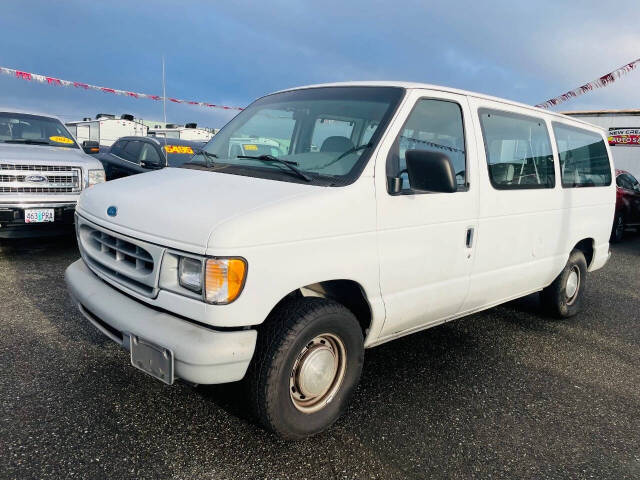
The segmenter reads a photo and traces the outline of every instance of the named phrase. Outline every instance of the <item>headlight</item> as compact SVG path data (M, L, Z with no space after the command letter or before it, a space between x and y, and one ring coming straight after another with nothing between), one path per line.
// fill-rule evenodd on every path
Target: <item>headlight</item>
M185 257L181 257L179 261L178 276L178 281L181 286L197 293L202 293L202 260Z
M164 255L160 278L160 288L168 290L194 298L198 298L210 304L228 304L237 299L243 288L246 279L247 265L245 260L237 257L225 258L200 258L193 256L184 256L174 252L168 252Z
M105 177L105 173L103 169L93 169L88 171L88 187L90 187L99 183L101 183L105 182L106 178Z

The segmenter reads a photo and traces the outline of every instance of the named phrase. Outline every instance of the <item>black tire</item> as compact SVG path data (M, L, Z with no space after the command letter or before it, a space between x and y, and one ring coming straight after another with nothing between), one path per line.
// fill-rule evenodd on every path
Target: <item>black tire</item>
M256 417L265 428L287 439L300 439L319 433L331 426L344 412L360 378L364 358L363 335L359 323L350 311L334 301L315 297L299 297L285 300L279 304L259 330L256 348L252 362L245 378L249 393L249 399ZM341 340L344 350L344 370L339 383L337 373L331 384L326 402L319 401L320 410L310 413L304 412L294 403L295 387L290 387L296 377L293 367L303 364L301 354L309 349L309 345L325 348L312 342L326 334ZM296 397L298 404L303 401Z
M612 231L610 239L611 243L617 243L623 240L624 234L625 228L626 228L624 215L620 212L615 215Z
M577 314L581 309L586 284L587 266L586 260L583 252L579 250L573 250L565 267L552 284L547 287L542 291L540 296L542 305L547 312L557 318L568 318ZM572 288L568 286L568 281L573 275L577 275L578 279L577 286L574 294L570 295Z

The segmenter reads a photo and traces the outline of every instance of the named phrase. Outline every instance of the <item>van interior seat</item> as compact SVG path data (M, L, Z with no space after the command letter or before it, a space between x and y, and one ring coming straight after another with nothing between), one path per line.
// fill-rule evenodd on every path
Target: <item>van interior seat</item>
M354 144L349 138L342 136L330 136L325 139L322 144L320 150L322 152L337 152L341 153L349 150L354 148Z
M512 182L515 174L515 169L513 164L509 163L499 163L491 165L491 173L493 180L499 183L507 184Z

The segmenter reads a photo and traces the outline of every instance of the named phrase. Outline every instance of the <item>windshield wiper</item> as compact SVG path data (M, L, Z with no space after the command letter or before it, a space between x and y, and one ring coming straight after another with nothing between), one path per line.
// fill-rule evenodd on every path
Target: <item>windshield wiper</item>
M359 145L352 148L344 152L337 157L332 163L336 162L350 154L354 153L360 150L371 147L373 145L372 142L367 142L369 143Z
M5 140L2 142L7 143L25 144L42 145L51 145L51 143L47 141L43 140L27 139L12 139L10 140Z
M342 153L336 158L325 164L316 168L323 169L336 163L340 160L348 155L356 152L363 149L368 148L373 146L373 142L368 142L368 143L353 147L346 151Z
M286 167L293 172L298 176L308 182L312 182L312 178L307 175L297 168L298 163L294 161L280 159L271 155L250 156L246 155L238 155L237 158L251 159L266 162L271 162L280 164Z

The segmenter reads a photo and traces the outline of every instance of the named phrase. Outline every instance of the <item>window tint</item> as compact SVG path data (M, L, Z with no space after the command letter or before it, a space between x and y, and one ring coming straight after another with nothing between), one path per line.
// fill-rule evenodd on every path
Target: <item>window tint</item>
M125 145L126 145L127 141L121 140L119 140L114 143L111 147L110 153L120 156Z
M627 177L631 184L633 189L638 190L640 190L640 184L636 178L632 175L628 173L624 175Z
M143 142L142 145L139 158L141 162L145 162L149 164L160 165L162 162L157 150L154 146L147 142Z
M138 141L129 141L119 155L121 157L127 160L132 162L139 163L139 157L142 146L142 142Z
M311 151L323 151L322 146L325 145L325 141L330 137L343 137L350 141L354 127L354 122L327 118L319 118L315 120L311 143Z
M401 190L411 191L406 170L406 160L405 155L407 150L425 150L445 153L450 159L454 168L459 189L466 187L466 160L464 131L462 113L460 106L454 102L443 100L424 99L417 102L393 146L389 154L387 166L388 176L401 178L402 183Z
M497 189L518 189L551 188L555 187L555 175L553 157L550 140L546 124L542 119L504 112L485 109L480 109L479 114L483 135L489 174L492 185Z
M574 187L605 186L611 184L611 173L609 160L605 144L602 136L596 133L554 122L553 127L560 160L562 183L563 187Z
M618 176L617 181L617 185L628 190L635 191L639 190L640 186L637 181L633 176L629 174L623 173Z

